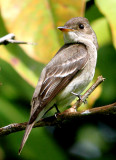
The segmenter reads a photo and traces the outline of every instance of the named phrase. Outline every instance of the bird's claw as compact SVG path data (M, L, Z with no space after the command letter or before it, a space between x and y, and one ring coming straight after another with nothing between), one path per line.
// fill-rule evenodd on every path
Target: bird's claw
M81 95L73 92L71 92L72 94L79 98L79 101L81 101L85 104L87 104L87 100L85 100L87 99L83 100Z

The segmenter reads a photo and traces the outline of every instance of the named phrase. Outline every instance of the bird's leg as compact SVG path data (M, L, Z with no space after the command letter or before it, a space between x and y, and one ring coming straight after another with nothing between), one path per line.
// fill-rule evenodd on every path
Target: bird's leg
M55 104L47 110L44 114L44 116L52 109L55 107L56 110L55 117L57 117L57 114L60 113L60 112L56 104Z
M55 117L57 118L57 116L60 112L56 104L53 105L56 109Z
M71 93L79 98L79 101L82 101L85 105L87 102L86 98L85 100L82 100L82 96L79 94L72 92Z
M54 105L48 109L44 114L43 116L45 116L54 106Z

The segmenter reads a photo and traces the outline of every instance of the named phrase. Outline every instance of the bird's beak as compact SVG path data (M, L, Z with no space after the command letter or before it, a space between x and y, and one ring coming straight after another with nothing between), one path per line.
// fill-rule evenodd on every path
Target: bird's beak
M73 29L65 27L66 26L61 26L63 27L59 27L57 28L63 32L68 32L73 31Z

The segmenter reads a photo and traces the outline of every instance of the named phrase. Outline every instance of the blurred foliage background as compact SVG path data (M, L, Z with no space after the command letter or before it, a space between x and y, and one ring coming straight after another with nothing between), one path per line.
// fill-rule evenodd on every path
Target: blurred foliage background
M12 32L16 35L16 39L31 42L37 42L37 45L33 46L29 45L18 45L10 44L5 46L1 45L0 48L0 81L2 84L0 87L0 128L11 123L17 123L27 121L29 117L30 107L30 102L41 71L45 64L49 62L56 52L63 44L63 37L61 32L57 30L57 26L62 26L68 20L73 17L82 16L87 17L97 35L99 46L98 55L98 59L95 78L99 75L103 75L106 79L104 83L95 90L88 100L88 106L83 106L79 109L82 110L86 107L96 107L112 103L116 101L116 22L116 0L71 0L26 0L22 1L16 0L8 0L4 1L1 1L0 7L1 11L0 18L0 37ZM115 150L116 142L116 126L113 118L104 120L97 119L84 121L73 124L69 123L60 128L54 127L45 127L33 129L33 130L20 156L17 154L24 131L15 133L8 136L0 137L0 160L14 159L17 160L49 160L53 159L58 160L79 160L83 159L108 160L112 160L116 159L116 154Z

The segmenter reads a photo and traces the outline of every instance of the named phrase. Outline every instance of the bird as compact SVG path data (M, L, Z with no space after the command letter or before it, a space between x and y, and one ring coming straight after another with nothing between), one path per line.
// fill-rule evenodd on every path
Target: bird
M67 21L64 26L58 27L59 30L63 32L64 42L64 44L58 51L48 64L44 67L42 71L36 87L34 93L32 97L31 106L30 117L20 146L19 153L20 154L29 135L35 123L36 122L40 120L51 107L55 106L59 108L59 107L63 107L65 110L65 107L69 105L75 98L75 94L79 95L85 90L88 85L92 80L94 76L97 60L97 56L98 44L96 35L89 23L88 19L83 17L74 17Z

